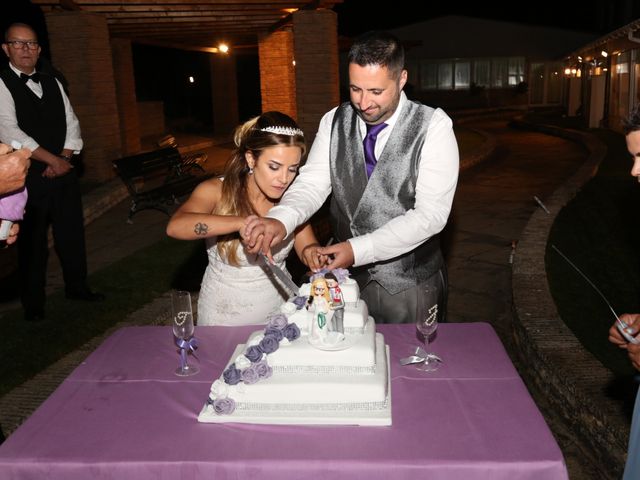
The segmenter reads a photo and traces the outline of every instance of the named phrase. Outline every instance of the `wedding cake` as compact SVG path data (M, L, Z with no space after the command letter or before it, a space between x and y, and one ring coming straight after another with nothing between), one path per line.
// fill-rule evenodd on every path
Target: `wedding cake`
M302 286L299 295L282 305L281 311L270 315L265 328L252 333L245 343L237 346L221 376L213 382L210 394L198 417L199 422L215 423L306 424L391 425L391 396L389 378L389 352L382 335L376 332L374 319L369 316L366 303L360 299L357 283L348 277L346 270L337 270L326 276L335 279L333 284L322 279L323 273L316 274L309 283Z

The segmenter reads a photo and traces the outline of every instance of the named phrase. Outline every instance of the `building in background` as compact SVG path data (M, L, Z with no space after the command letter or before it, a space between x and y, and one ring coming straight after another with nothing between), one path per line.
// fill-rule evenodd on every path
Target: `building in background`
M605 35L581 46L566 57L564 70L567 86L566 108L569 116L584 116L585 125L592 128L605 127L620 131L622 121L640 100L640 18Z
M444 16L392 30L406 45L406 62L409 73L409 96L430 105L440 106L449 110L474 108L552 106L562 106L564 97L563 60L567 53L595 39L597 35L554 28L460 16Z

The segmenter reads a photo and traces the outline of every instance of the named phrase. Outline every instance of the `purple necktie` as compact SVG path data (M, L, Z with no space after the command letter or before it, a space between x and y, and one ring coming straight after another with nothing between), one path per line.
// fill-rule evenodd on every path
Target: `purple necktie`
M375 145L378 133L388 126L385 122L380 124L374 125L367 124L367 134L363 142L364 151L367 176L369 178L377 162L375 155Z

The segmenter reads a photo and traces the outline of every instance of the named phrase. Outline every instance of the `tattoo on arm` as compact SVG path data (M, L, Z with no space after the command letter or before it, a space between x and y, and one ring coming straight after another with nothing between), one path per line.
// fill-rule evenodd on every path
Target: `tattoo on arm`
M196 235L203 236L207 234L208 232L208 228L209 228L207 224L198 222L199 223L196 223L194 228L194 232Z

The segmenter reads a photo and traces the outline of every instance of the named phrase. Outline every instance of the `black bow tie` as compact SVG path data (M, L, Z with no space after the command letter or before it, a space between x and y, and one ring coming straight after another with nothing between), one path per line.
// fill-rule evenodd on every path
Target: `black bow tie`
M24 83L28 83L28 80L31 80L36 83L39 83L40 79L40 74L36 72L31 75L28 75L24 73L21 73L20 76Z

